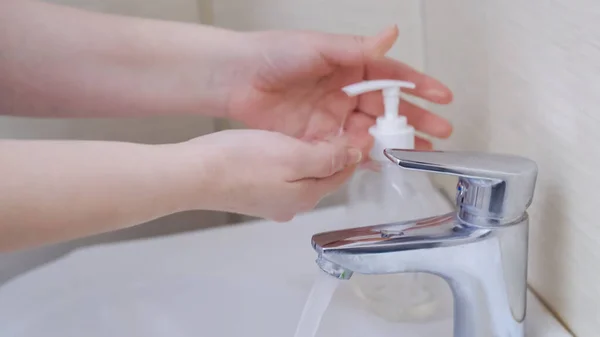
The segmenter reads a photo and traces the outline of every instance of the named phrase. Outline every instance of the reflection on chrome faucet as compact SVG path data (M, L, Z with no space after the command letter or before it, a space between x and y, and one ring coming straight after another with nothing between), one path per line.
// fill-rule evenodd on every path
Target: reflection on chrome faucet
M537 175L537 166L533 161L516 156L463 152L427 152L387 149L384 154L402 168L448 174L458 176L457 202L457 212L420 220L349 229L317 234L312 237L313 247L318 254L317 263L326 272L341 279L349 279L353 273L374 274L413 272L431 273L446 279L454 294L454 337L523 337L526 303L528 220L526 210L532 201Z

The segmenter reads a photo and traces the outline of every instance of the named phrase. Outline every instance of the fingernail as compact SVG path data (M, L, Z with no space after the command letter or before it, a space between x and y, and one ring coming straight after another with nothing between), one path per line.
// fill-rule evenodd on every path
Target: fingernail
M375 37L374 47L372 52L374 57L382 57L392 48L396 41L398 36L398 30L397 25L394 24L379 32Z
M361 162L362 158L362 152L359 150L354 148L350 148L349 150L348 148L347 166L357 164Z
M437 99L443 99L447 97L447 93L445 90L441 90L436 88L431 88L433 89L429 89L426 91L426 95L432 98Z

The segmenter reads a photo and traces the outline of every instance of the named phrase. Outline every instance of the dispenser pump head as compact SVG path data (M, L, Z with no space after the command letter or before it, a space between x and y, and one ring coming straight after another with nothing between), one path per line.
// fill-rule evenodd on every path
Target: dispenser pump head
M371 158L378 160L386 160L383 151L386 148L409 149L414 149L414 128L408 124L405 116L399 115L400 98L401 88L408 88L413 89L416 87L414 83L396 80L372 80L355 83L347 86L341 89L349 96L355 96L372 91L381 90L383 95L384 107L384 112L383 116L377 118L376 125L370 128L369 132L375 139L375 143L371 153Z

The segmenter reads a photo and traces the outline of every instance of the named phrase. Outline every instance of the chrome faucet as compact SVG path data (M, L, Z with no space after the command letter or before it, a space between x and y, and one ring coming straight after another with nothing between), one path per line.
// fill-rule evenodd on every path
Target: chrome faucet
M527 279L528 215L526 211L532 201L537 175L537 165L531 160L517 156L466 152L425 152L409 150L385 149L386 157L404 169L432 172L457 176L456 211L448 214L417 220L341 230L317 234L312 237L312 246L318 254L317 263L324 272L341 279L349 279L354 272L364 274L382 274L412 272L434 273L446 280L454 294L454 337L523 337L526 306Z

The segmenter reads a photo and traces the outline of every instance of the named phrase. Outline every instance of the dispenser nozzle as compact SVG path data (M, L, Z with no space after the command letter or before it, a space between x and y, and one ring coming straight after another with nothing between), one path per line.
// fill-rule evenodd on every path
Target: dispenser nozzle
M410 82L395 80L370 80L349 85L341 89L349 96L354 96L369 92L371 91L382 90L384 91L384 95L392 95L397 94L398 96L400 92L400 88L406 88L413 89L416 87L414 83Z
M377 118L376 125L370 128L370 133L375 139L375 144L371 152L371 157L385 160L382 149L391 147L396 148L409 149L414 148L414 128L408 125L406 117L399 114L401 88L415 89L416 85L410 82L395 80L371 80L355 83L341 89L349 96L354 96L373 91L381 90L383 95L383 101L385 110L382 117Z
M371 80L361 82L346 86L342 90L349 96L354 96L373 91L381 90L383 95L385 111L384 112L385 120L391 122L394 120L398 119L398 111L400 103L400 98L401 88L406 88L413 89L416 87L414 83L396 80Z

